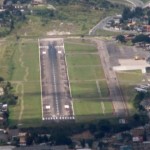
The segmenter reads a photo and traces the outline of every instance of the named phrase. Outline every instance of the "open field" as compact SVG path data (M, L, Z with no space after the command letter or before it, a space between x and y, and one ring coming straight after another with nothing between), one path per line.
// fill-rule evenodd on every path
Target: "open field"
M105 30L99 29L97 30L96 31L96 36L103 36L108 38L109 37L114 36L114 37L121 34L120 33L120 32L107 31Z
M77 121L81 121L83 118L83 121L87 121L103 117L106 117L107 115L112 117L113 109L112 104L109 97L109 92L101 63L96 47L97 46L92 43L80 40L77 40L73 41L65 41L65 47L67 59L69 75L73 100L75 114L77 118Z
M123 95L127 103L127 106L129 110L129 113L134 113L135 111L135 110L132 104L132 101L136 94L136 90L135 92L134 88L136 85L141 83L142 81L142 74L140 70L136 70L138 71L129 71L117 72L117 76L122 90Z
M113 8L109 8L109 12L107 9L94 9L91 7L83 5L77 4L73 5L69 4L70 5L60 5L54 6L56 10L54 12L52 16L43 14L43 16L42 17L42 12L48 11L47 5L45 6L36 6L39 7L35 9L35 7L34 7L30 9L34 12L32 14L28 15L26 15L27 20L23 23L18 24L14 32L16 34L19 36L42 36L48 34L55 34L53 35L65 33L76 34L88 34L89 30L99 22L99 21L107 16L115 14L121 12L121 8L119 7L114 10ZM38 14L34 13L38 10L39 10Z
M97 52L97 50L94 44L92 43L88 43L88 44L81 41L76 40L76 42L69 41L65 41L65 45L66 51L67 54L74 53L92 53Z
M18 123L28 126L33 126L39 124L40 126L41 118L41 97L40 99L41 93L40 88L39 59L38 50L37 39L35 43L35 41L31 39L25 40L19 40L18 42L11 38L11 42L4 46L3 47L2 52L3 50L3 59L1 59L2 65L3 63L5 69L0 70L1 76L10 81L12 84L14 88L14 92L18 95L18 102L16 106L10 106L10 118L9 116L10 121L10 125ZM8 58L10 59L5 59Z

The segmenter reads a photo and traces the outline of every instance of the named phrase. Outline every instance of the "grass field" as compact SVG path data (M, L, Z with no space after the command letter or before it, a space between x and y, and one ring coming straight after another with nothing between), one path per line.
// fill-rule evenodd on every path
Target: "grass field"
M96 46L95 44L88 41L77 40L71 41L67 40L66 42L65 40L65 47L67 59L68 68L70 81L72 95L73 99L75 115L76 115L78 121L84 121L91 120L95 119L112 115L113 110L111 101L110 101L109 97L109 93L102 66L101 67L101 63L100 58L97 52Z
M9 116L10 124L11 125L18 123L27 126L29 126L40 125L41 121L41 101L40 97L41 93L40 88L40 78L39 65L38 44L36 39L36 41L32 40L32 39L15 41L14 39L11 39L11 42L3 45L1 50L3 54L3 58L1 60L2 64L6 64L3 66L5 69L0 70L1 76L10 81L14 87L14 91L18 97L18 102L16 106L11 106L9 107L10 113L10 118Z
M136 90L135 92L134 88L136 85L141 83L142 81L143 75L142 77L142 72L139 70L135 70L137 71L128 71L118 72L117 75L122 91L124 97L127 103L127 104L129 111L131 114L135 112L135 110L132 104L132 101L136 94Z

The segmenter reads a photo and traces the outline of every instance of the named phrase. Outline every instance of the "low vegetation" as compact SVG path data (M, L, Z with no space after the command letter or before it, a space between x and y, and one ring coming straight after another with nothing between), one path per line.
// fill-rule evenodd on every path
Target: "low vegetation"
M1 53L2 55L0 61L2 67L0 70L0 75L5 76L6 80L10 81L13 87L13 92L19 97L15 106L11 106L9 107L10 115L9 120L10 126L16 124L20 123L20 124L28 126L40 125L41 121L41 101L40 80L39 59L39 57L38 40L28 39L18 39L20 40L9 38L10 42L6 44L7 41L4 41L1 45Z

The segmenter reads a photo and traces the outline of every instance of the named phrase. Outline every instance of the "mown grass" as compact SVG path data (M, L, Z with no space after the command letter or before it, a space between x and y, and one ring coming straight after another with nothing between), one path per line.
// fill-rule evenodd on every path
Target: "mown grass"
M11 50L13 51L11 55L11 60L8 60L4 59L4 61L9 69L10 65L9 63L12 63L13 69L8 75L7 69L6 71L0 70L0 73L4 75L5 74L7 74L6 79L10 81L14 87L14 91L17 96L18 96L18 100L17 105L9 107L10 113L9 122L10 120L10 125L17 124L23 124L23 126L32 126L39 125L41 121L41 100L40 81L39 62L38 47L38 43L36 43L31 40L21 40L17 41L13 40L4 48L4 57L8 56L7 55L7 52L11 45ZM31 120L36 120L36 122L35 122Z
M99 96L99 95L96 85L95 81L87 81L89 82L83 81L85 82L75 82L71 83L72 90L72 94L73 98L92 98L90 99L94 98L98 98Z
M70 80L81 80L79 81L83 80L81 81L86 80L95 80L99 79L104 78L104 74L102 69L101 71L102 67L98 66L87 66L89 65L82 67L81 66L77 67L79 66L73 67L68 67L69 71L70 70L69 72Z
M103 100L104 106L105 106L105 110L106 116L108 114L112 114L113 116L113 109L111 100L107 99L109 100Z
M91 100L87 100L83 99L80 100L74 99L74 104L75 112L77 116L84 115L95 115L102 114L101 104L99 100L95 100L92 98Z
M67 60L69 75L73 100L75 114L77 118L77 121L82 121L82 118L84 121L91 120L94 118L100 117L99 118L106 116L111 116L113 111L112 105L112 101L108 101L109 97L109 93L102 66L101 65L100 56L99 58L95 44L94 44L90 42L75 40L76 41L71 40L73 41L65 42L65 48L67 56ZM100 87L100 91L99 93L99 89Z
M76 54L72 55L68 55L67 59L69 64L69 65L76 66L77 65L78 66L87 65L88 63L89 67L91 65L99 65L100 63L100 59L98 55L96 54L83 54L85 55L79 54ZM84 56L84 60L83 58Z
M85 53L89 52L87 53L93 52L97 52L96 46L94 44L90 44L83 42L78 43L77 41L77 43L73 43L65 41L65 46L66 52L67 54L74 53L83 53L87 52Z
M101 97L109 97L109 91L106 80L101 80L99 81L98 81L101 93Z

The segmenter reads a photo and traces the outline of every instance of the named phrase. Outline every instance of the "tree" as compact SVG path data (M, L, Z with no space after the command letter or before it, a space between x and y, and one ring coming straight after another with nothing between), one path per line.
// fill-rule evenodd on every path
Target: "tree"
M125 43L126 41L124 36L122 35L118 35L117 37L116 35L116 40L122 42L120 43Z
M131 14L130 8L126 7L125 7L122 14L122 18L123 20L127 20L132 17L132 12Z
M150 16L148 19L148 25L150 25Z
M143 15L143 9L140 7L136 7L133 13L133 16L138 17L144 16Z
M139 108L141 102L145 97L145 93L140 92L140 93L137 94L133 100L133 105L136 109L140 109Z
M131 127L135 127L139 126L143 125L142 126L146 124L147 122L148 124L149 119L146 113L141 113L137 114L134 114L131 119L130 123Z
M32 145L33 141L33 137L29 134L31 133L27 133L26 138L26 144L28 145Z
M103 119L101 120L100 120L98 124L98 128L99 130L104 132L105 133L110 133L111 129L111 122L110 124L109 120Z
M148 35L140 34L141 35L137 35L132 41L134 43L141 42L150 43L150 39Z
M147 11L147 16L150 17L150 10Z

